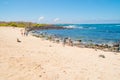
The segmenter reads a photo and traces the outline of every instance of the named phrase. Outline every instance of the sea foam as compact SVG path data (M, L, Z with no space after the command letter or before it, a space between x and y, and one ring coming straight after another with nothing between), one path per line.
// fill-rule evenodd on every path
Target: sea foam
M64 26L65 28L72 29L96 29L96 27L89 27L81 26L71 25L67 25L69 26Z

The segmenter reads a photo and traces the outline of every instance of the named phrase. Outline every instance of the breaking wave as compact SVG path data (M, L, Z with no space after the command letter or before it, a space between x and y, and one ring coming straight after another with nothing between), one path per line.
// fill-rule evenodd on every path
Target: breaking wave
M69 25L68 26L64 26L65 28L72 29L96 29L96 27L91 27L81 26Z
M78 27L74 26L75 25L67 25L69 26L65 26L63 27L72 29L73 27L73 29Z

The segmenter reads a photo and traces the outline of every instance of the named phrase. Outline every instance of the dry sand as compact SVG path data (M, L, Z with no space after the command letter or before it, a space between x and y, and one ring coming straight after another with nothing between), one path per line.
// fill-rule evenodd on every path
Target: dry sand
M0 80L120 80L120 53L108 52L101 51L99 50L95 51L94 49L82 48L81 48L66 46L65 47L61 44L53 43L49 41L34 37L29 35L28 37L22 36L20 34L20 28L4 27L0 27ZM21 43L16 42L18 37L21 41ZM106 58L99 57L99 55L104 55L105 57Z

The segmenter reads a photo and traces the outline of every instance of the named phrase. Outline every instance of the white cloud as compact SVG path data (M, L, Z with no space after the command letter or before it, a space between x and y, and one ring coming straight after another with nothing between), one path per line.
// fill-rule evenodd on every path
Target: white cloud
M55 22L60 21L60 19L59 18L55 18L54 21Z
M40 21L46 18L43 16L41 16L41 18L40 16L38 20Z

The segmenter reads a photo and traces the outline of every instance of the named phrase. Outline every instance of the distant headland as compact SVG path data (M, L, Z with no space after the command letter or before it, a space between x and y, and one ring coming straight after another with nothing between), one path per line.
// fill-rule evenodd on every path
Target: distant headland
M25 28L29 28L29 30L42 29L65 29L65 27L53 25L54 24L42 24L30 22L10 22L0 21L0 26L5 26L18 27Z

